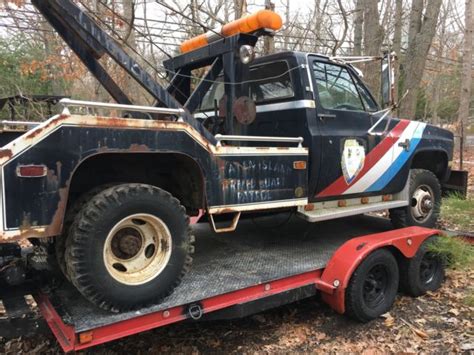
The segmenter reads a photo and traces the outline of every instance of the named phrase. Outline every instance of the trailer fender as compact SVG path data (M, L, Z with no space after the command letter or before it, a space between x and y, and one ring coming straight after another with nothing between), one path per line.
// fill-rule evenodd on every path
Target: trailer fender
M405 258L412 258L416 253L421 244L429 237L441 233L437 230L418 227L408 227L400 229L358 237L345 242L342 246L338 248L329 261L321 276L321 279L316 283L316 287L321 291L323 300L328 304L337 312L341 314L345 313L345 291L353 273L361 262L371 253L380 248L387 247L396 248Z

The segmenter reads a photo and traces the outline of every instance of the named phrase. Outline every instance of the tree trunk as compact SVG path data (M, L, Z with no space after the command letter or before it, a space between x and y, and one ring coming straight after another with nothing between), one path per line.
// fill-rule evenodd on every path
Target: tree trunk
M353 55L358 56L362 55L362 36L364 17L364 0L357 0L355 8L354 29L354 42Z
M246 0L234 0L234 12L236 21L238 19L239 19L246 13L247 9L247 5Z
M401 52L401 41L403 22L403 0L396 0L395 7L395 20L394 27L393 46L393 50L397 56L397 60L394 69L395 73L395 77L394 79L396 87L395 93L394 102L398 102L398 87L400 79L400 62L402 57Z
M384 36L384 30L380 23L380 16L378 6L379 0L364 0L364 20L363 22L364 54L370 56L381 56L381 48ZM364 73L365 81L377 99L380 97L380 62L372 62L366 64Z
M425 67L428 52L430 48L435 33L442 0L429 0L426 4L426 8L424 8L424 0L413 0L410 15L410 20L408 38L408 46L403 67L403 87L402 91L410 91L401 104L400 113L404 118L413 119L415 115L416 110L417 92L419 88Z
M432 97L431 101L432 113L432 117L431 122L434 124L440 124L440 119L438 115L438 108L440 100L440 87L442 84L442 58L444 54L444 50L446 37L446 22L448 15L450 5L448 3L448 8L444 8L443 14L440 23L440 30L438 44L436 48L436 56L437 60L435 64L435 70L437 74L434 78L432 82Z
M474 22L473 24L474 10L474 0L465 0L465 33L464 40L463 63L462 67L460 101L458 120L458 124L460 131L462 126L464 126L463 135L464 142L466 138L466 127L469 119L473 69L472 71L473 59L472 52L473 42Z
M121 36L126 44L124 47L125 50L130 51L132 56L137 49L137 44L135 26L135 7L134 0L122 0L123 13L122 16L126 23L122 31L123 34ZM129 75L124 73L118 66L114 65L113 67L115 72L119 75L121 75L122 81L121 85L128 97L136 104L142 105L146 104L146 95L140 85Z
M264 49L263 47L264 54L268 54L273 53L275 49L274 38L270 36L265 36L264 41ZM265 8L268 10L274 11L275 9L275 4L269 0L265 0Z

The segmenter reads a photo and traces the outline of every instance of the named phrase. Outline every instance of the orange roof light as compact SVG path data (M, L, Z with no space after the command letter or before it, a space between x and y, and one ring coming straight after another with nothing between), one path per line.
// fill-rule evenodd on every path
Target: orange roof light
M269 10L260 10L260 11L229 23L214 31L210 31L204 34L192 38L183 42L180 47L182 54L204 46L220 38L214 33L216 32L226 37L242 33L250 33L262 29L270 29L276 31L282 27L282 18L276 13Z

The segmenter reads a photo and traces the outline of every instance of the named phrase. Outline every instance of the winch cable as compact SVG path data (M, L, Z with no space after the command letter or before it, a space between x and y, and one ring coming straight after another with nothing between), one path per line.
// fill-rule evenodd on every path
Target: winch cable
M77 1L87 10L89 14L93 15L94 19L102 24L128 48L136 55L146 64L150 66L162 79L166 79L160 71L148 60L142 54L138 52L138 50L125 41L121 34L119 33L110 25L97 14L93 11L81 0Z
M155 0L155 4L156 3L164 7L178 15L179 15L188 20L202 27L204 30L209 31L217 35L222 38L226 38L222 34L211 28L205 25L199 21L188 16L183 13L182 12L175 9L169 5L160 1L161 0ZM199 8L197 9L202 12Z
M150 44L157 48L157 49L168 57L169 58L171 58L174 57L161 47L155 44L151 38L151 34L147 34L138 29L138 26L134 24L128 19L106 4L107 3L100 2L100 5L104 7L127 25L129 29L133 30L144 38L148 38ZM128 44L127 38L122 37L121 40L124 43ZM93 14L97 18L98 15ZM84 5L82 1L79 2Z
M88 13L93 15L94 19L108 29L115 36L128 48L140 59L152 69L153 69L156 73L161 79L166 81L172 85L167 77L153 64L148 60L135 48L125 41L121 34L117 32L114 28L93 11L81 0L79 2L88 12ZM119 15L116 11L101 3L103 5L116 16L120 16L122 21L124 21L127 25L132 27L136 30L136 26L131 25L126 19ZM169 56L167 52L159 46L154 43L152 44L161 51ZM173 84L173 88L181 94L184 95L184 93L177 87ZM153 42L150 36L150 43ZM137 31L145 36L147 35Z

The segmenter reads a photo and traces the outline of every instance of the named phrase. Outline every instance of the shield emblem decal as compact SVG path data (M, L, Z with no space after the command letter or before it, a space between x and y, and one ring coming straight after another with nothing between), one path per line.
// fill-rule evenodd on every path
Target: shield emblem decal
M359 143L356 139L347 139L344 143L344 147L342 155L341 168L342 166L343 175L345 180L348 185L355 179L362 169L364 165L365 159L365 149L363 145Z

